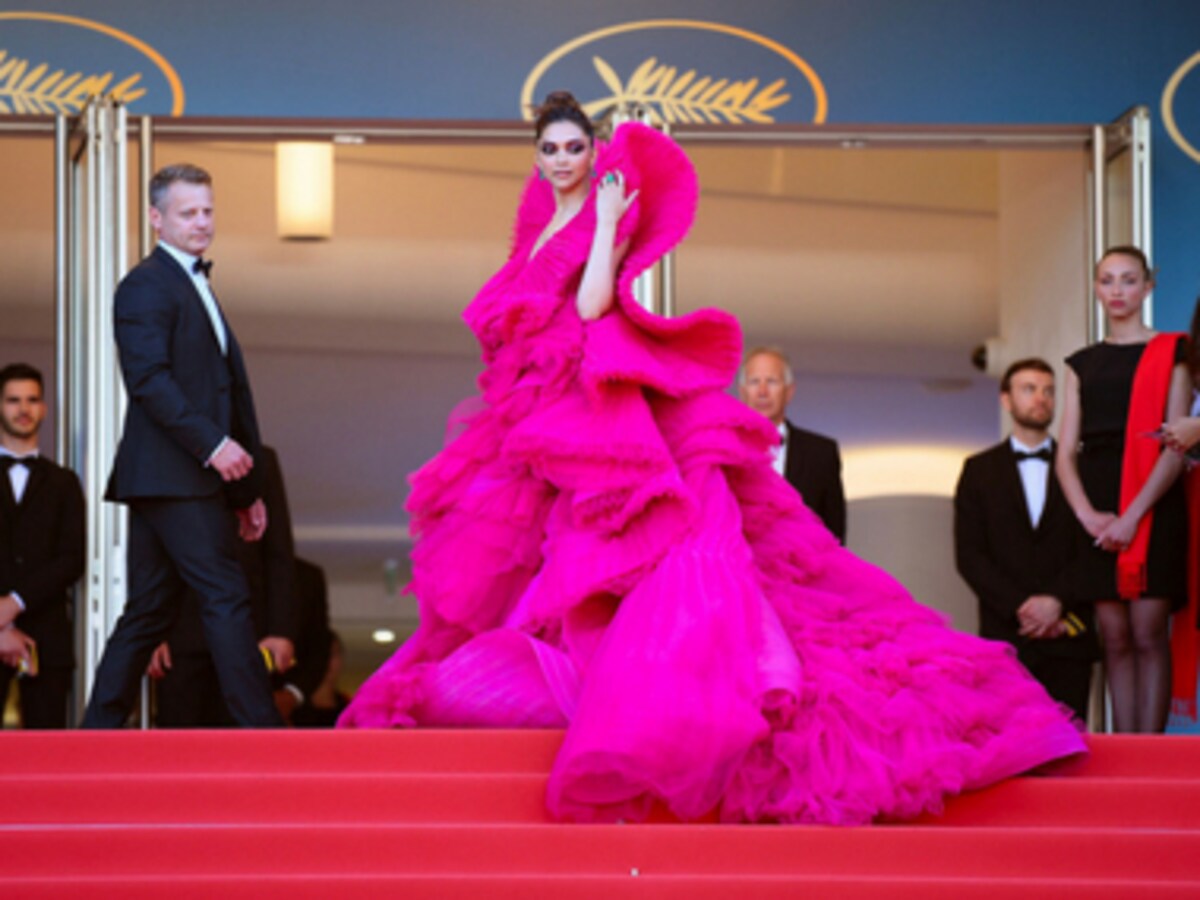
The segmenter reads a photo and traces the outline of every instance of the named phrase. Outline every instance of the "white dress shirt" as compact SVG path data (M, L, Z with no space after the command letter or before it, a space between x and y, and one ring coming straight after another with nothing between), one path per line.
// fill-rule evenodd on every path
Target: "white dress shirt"
M1031 521L1034 528L1038 526L1045 507L1050 465L1048 461L1037 459L1025 459L1018 462L1018 468ZM1027 447L1014 436L1010 436L1011 445L1014 451L1030 453L1045 449L1052 449L1052 442L1049 437L1034 447Z
M22 500L30 475L30 470L25 466L14 465L9 468L8 474L12 491L15 501L19 504ZM26 460L36 459L38 455L36 452L22 456L18 456L0 445L0 456ZM26 608L23 600L15 590L10 593L22 611Z
M222 353L227 354L228 339L225 325L207 277L201 272L194 271L194 265L198 257L189 254L161 240L159 246L177 260L191 279L201 298Z
M775 471L781 476L785 476L785 471L787 451L788 428L785 421L777 426L780 437L780 442L771 448L772 465Z
M201 272L194 271L194 263L199 258L178 249L163 240L158 244L180 264L191 279L201 298L223 356L227 354L227 331L207 277ZM212 459L228 444L229 439L227 435L211 452L205 462L206 467L212 464Z
M14 498L19 505L21 501L30 476L30 470L25 466L10 466L8 474ZM18 456L0 445L0 456L21 460L32 460L38 457L37 451L23 456Z

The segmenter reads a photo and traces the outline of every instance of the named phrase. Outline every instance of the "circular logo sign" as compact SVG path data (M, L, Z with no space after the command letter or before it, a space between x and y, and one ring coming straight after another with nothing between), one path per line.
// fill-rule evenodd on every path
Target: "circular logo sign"
M0 12L0 114L71 114L79 112L92 96L107 96L127 105L146 98L148 105L169 109L174 117L184 113L184 89L176 71L162 55L138 38L99 22L69 15L31 12Z
M761 124L783 121L825 122L828 100L823 83L813 68L793 51L771 39L740 28L704 21L665 19L625 23L593 31L565 43L538 62L524 82L520 95L521 114L528 120L538 100L549 90L572 84L587 115L597 118L613 109L633 105L644 108L651 117L666 123Z
M1161 108L1164 125L1171 138L1181 150L1196 162L1200 164L1200 151L1183 133L1176 119L1176 99L1182 84L1193 102L1184 104L1184 108L1194 111L1200 107L1200 103L1196 102L1200 94L1200 75L1184 82L1200 65L1200 52L1197 52L1182 64L1169 79L1163 93ZM1200 121L1193 116L1189 124L1193 125L1200 124Z

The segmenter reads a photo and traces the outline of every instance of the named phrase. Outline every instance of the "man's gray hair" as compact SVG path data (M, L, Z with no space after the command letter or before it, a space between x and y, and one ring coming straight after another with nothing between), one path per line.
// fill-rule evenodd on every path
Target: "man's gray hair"
M779 347L772 345L761 345L753 348L745 354L743 363L739 370L738 377L738 387L745 387L745 371L750 361L757 356L764 355L773 356L782 363L785 375L785 384L791 386L794 382L794 374L786 353Z
M179 182L212 186L212 178L206 170L189 163L181 163L167 166L155 173L149 185L149 196L150 204L161 211L165 196L171 184Z

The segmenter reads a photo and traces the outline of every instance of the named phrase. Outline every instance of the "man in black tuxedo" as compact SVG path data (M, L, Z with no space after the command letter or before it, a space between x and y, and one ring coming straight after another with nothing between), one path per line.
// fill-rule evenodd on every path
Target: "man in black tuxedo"
M41 372L19 362L0 369L0 636L0 707L19 668L26 674L19 680L19 701L23 726L27 728L65 728L75 659L70 590L85 568L85 513L82 489L76 474L38 455L38 435L46 413Z
M296 655L296 637L299 617L295 555L286 487L276 452L264 444L256 461L264 486L263 500L271 511L267 529L259 542L237 542L238 555L249 586L252 617L259 646L279 680L286 671L289 682L294 676L293 662ZM182 600L180 613L166 641L155 650L147 673L156 679L156 724L161 727L223 727L235 724L223 700L215 664L204 638L200 601L196 593L188 590ZM291 692L281 698L282 680L275 692L277 708L283 703L294 705Z
M842 481L840 452L836 441L814 432L799 428L785 419L785 412L795 393L794 375L786 356L776 348L758 347L748 353L739 376L739 394L742 401L771 420L779 431L781 442L772 455L775 468L801 495L806 505L819 516L829 530L844 544L846 535L846 505Z
M1077 558L1077 522L1059 487L1052 465L1054 446L1048 431L1054 412L1054 372L1045 361L1031 357L1012 364L1001 381L1000 402L1013 421L1011 438L965 461L955 494L955 542L957 569L978 597L981 636L1014 644L1020 660L1055 699L1071 707L1082 720L1086 717L1091 671L1097 652L1090 608L1073 598L1073 567Z
M274 726L282 723L272 701L267 672L255 639L246 580L236 555L235 541L260 539L268 523L256 461L261 449L256 416L242 353L207 281L211 264L201 259L214 237L212 178L197 166L177 165L160 170L151 181L149 218L159 237L158 247L120 282L114 304L115 334L130 405L105 497L130 506L127 605L106 647L83 723L85 727L121 727L136 703L139 682L155 647L166 637L176 616L185 585L199 596L205 639L215 663L224 701L236 723L245 726Z

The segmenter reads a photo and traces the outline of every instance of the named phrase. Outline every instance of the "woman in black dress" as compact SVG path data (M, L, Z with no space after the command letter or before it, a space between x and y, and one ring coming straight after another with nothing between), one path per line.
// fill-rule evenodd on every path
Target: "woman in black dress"
M1095 292L1105 310L1108 337L1067 358L1061 433L1055 469L1064 492L1087 536L1087 560L1080 594L1095 601L1097 621L1103 644L1115 731L1122 732L1162 732L1166 724L1172 692L1168 624L1171 609L1182 607L1186 598L1186 509L1179 479L1183 459L1175 450L1161 448L1159 426L1186 413L1191 386L1186 367L1187 340L1183 335L1158 335L1142 323L1142 307L1155 282L1145 255L1135 247L1108 249L1095 270ZM1143 547L1138 579L1130 580L1128 564ZM1127 455L1144 462L1139 476L1133 474ZM1161 376L1147 375L1138 367L1155 368Z

